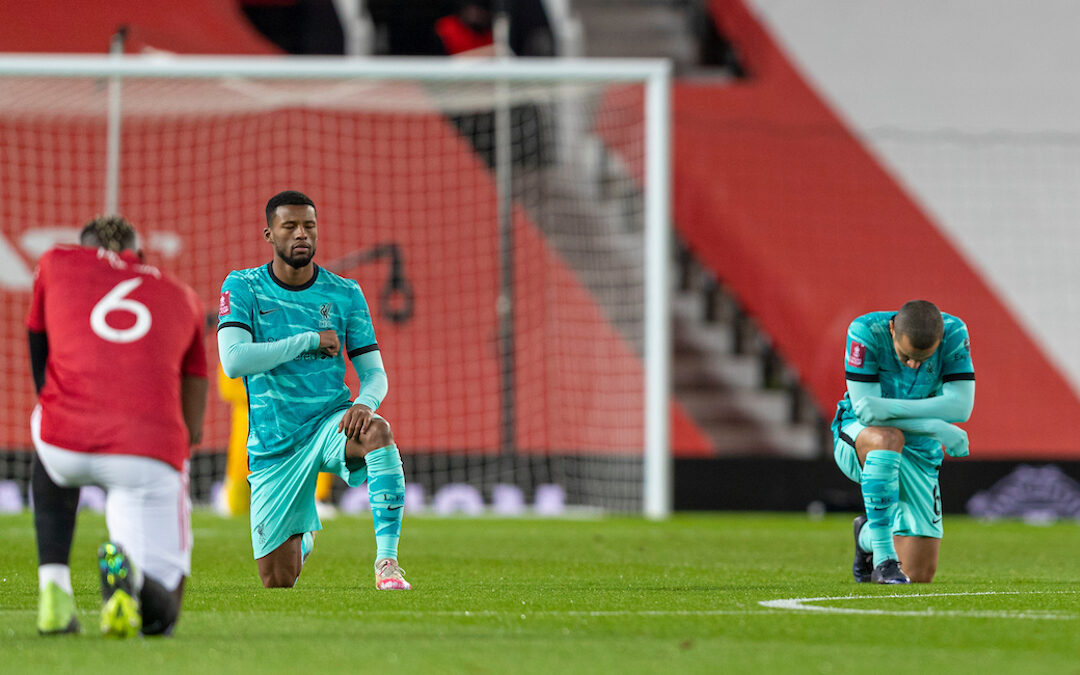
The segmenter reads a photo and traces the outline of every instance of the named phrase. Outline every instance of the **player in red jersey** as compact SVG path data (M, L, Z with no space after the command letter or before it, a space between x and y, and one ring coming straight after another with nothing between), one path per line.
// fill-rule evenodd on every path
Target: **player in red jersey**
M39 557L39 633L78 632L68 564L78 502L78 486L95 483L107 489L106 518L110 539L99 552L103 599L101 631L116 636L170 634L178 616L185 578L190 574L191 542L188 467L190 448L200 437L208 387L204 343L204 314L192 289L139 259L134 228L123 218L112 216L93 220L82 229L81 246L61 246L48 251L38 263L28 319L31 363L39 398L30 422L36 451L31 483Z

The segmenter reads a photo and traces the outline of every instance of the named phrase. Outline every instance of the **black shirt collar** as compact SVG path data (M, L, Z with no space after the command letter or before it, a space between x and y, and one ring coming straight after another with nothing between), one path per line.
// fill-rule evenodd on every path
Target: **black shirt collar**
M266 267L270 277L279 287L289 291L301 291L310 287L314 284L318 277L320 269L318 265L314 265L314 271L312 276L306 283L299 285L289 285L278 278L274 273L271 260Z

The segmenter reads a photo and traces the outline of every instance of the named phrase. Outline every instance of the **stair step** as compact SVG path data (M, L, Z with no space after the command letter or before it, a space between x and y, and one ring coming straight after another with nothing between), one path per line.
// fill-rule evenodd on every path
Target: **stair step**
M784 392L757 390L728 390L679 388L679 399L687 411L694 419L704 423L720 420L772 420L779 424L787 424L786 419L790 409L790 401Z
M808 426L790 427L756 424L726 423L715 428L704 427L714 444L716 454L720 456L772 456L805 459L813 459L820 455L820 435L816 428Z

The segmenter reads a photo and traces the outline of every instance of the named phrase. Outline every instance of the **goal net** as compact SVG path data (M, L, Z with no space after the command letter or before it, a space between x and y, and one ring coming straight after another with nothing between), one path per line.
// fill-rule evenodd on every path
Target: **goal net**
M379 412L390 421L405 461L415 506L449 509L477 504L507 511L522 503L550 513L576 506L662 515L666 508L667 406L663 292L654 293L647 309L649 282L664 291L666 231L666 132L647 154L648 108L665 114L667 71L659 62L472 64L446 60L372 63L322 59L292 60L159 58L0 59L0 183L6 187L7 213L0 231L0 362L6 387L0 388L0 470L17 479L30 445L27 419L34 402L24 328L34 261L54 243L72 243L84 221L113 208L137 225L148 260L194 286L213 321L220 284L230 270L265 264L272 254L262 235L266 200L281 189L297 189L313 197L319 213L318 265L359 281L369 301L391 388ZM203 444L195 450L192 481L196 499L207 499L223 468L232 411L212 385ZM218 367L212 328L206 343L212 372ZM655 422L647 414L647 372L653 379L651 394ZM646 505L644 480L660 480ZM648 443L656 453L650 470L643 470ZM646 317L662 320L649 338Z

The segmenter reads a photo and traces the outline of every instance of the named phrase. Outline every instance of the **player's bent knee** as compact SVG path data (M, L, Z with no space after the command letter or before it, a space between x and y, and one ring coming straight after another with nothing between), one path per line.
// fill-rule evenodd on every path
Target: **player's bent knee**
M371 420L365 434L364 442L367 447L374 448L379 448L388 446L393 444L393 437L389 423L384 419L380 418L376 418Z
M259 570L259 576L265 588L290 588L294 586L301 570L299 559L299 552L297 552L296 563L282 559L288 556L275 556L276 559L260 559Z
M900 452L903 448L906 441L906 437L902 431L893 427L874 426L865 428L860 434L860 441L866 442L869 446L875 449L885 449Z
M153 578L148 575L144 578L143 587L140 592L140 604L143 622L141 631L144 636L164 636L171 635L179 616L183 585L183 578L178 587L177 591L169 591Z
M924 563L913 567L909 570L905 565L904 569L913 583L930 583L934 577L936 572L936 563Z
M265 573L260 572L260 578L265 588L293 588L298 577L298 573L294 575L288 572L276 569Z

